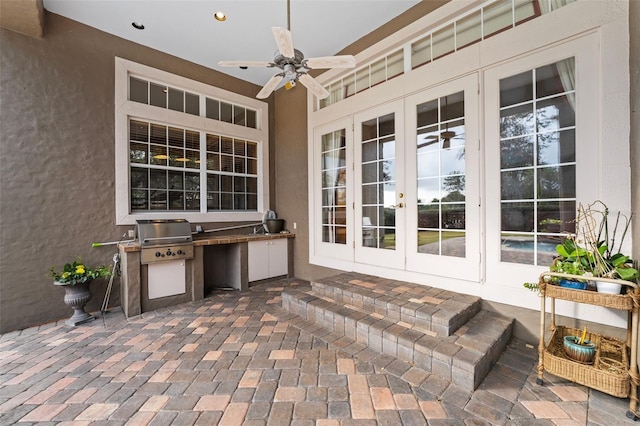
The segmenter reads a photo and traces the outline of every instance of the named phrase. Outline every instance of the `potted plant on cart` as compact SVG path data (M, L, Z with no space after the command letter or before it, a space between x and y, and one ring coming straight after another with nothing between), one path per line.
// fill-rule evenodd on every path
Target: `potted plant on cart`
M609 208L599 200L585 207L580 205L578 209L578 216L576 220L576 229L579 238L583 241L584 247L588 254L587 259L599 293L619 294L622 285L611 281L617 279L636 282L640 275L631 258L622 252L623 244L631 223L632 216L628 217L618 212L612 225L609 219ZM610 281L602 281L596 278L604 278Z
M587 206L579 205L576 220L576 233L567 235L562 243L556 246L557 256L549 267L549 271L562 274L584 277L585 279L550 276L546 278L550 283L574 289L586 289L589 282L595 285L600 293L619 294L623 285L616 280L636 282L640 276L639 272L630 256L622 253L624 240L631 224L631 218L619 213L615 216L615 220L611 225L609 218L610 213L608 208L602 201L597 201ZM524 283L525 287L535 291L539 290L538 283Z
M111 272L107 266L88 267L83 262L81 257L77 257L73 262L65 264L60 272L54 267L50 268L49 277L53 279L55 285L62 286L65 290L64 302L74 310L73 316L64 322L68 325L75 326L89 322L95 319L91 314L85 312L84 308L87 303L91 299L90 284L94 279L110 277Z

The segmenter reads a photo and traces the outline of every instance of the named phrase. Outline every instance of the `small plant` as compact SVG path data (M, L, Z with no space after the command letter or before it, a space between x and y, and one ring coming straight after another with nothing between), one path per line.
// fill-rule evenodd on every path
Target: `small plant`
M582 248L575 244L571 237L567 237L562 244L557 245L556 250L558 255L550 266L549 271L574 275L581 275L592 276L592 269L593 255L583 248Z
M78 256L74 262L65 264L59 273L55 267L50 268L48 276L58 283L73 285L84 283L93 279L110 277L111 272L107 266L99 266L92 268L86 266L82 261L81 257Z
M540 288L539 283L534 283L526 282L522 285L526 288L537 293L540 293Z

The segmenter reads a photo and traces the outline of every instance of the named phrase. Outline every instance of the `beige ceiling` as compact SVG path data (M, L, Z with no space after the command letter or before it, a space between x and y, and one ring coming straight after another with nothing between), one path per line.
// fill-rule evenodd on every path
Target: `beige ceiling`
M45 37L45 16L49 11L131 41L259 85L264 84L275 72L270 68L221 68L216 63L221 60L272 61L276 47L270 28L276 26L287 27L287 0L162 0L0 0L0 26L33 37ZM290 25L295 47L303 52L306 57L330 56L338 53L355 54L375 42L439 7L449 0L290 0ZM228 13L228 20L223 23L215 22L211 15L219 8ZM145 27L142 31L134 29L131 25L133 21L144 23Z
M438 3L431 0L423 1L417 0L289 0L290 20L286 0L42 0L45 10L62 16L130 41L259 85L265 84L274 74L274 68L252 67L243 70L237 67L223 68L217 65L219 61L273 61L276 46L271 27L287 28L289 20L295 48L301 51L306 58L330 56L339 51L420 3ZM227 14L226 22L217 22L212 16L217 10ZM145 28L141 31L132 26L133 22L142 23Z

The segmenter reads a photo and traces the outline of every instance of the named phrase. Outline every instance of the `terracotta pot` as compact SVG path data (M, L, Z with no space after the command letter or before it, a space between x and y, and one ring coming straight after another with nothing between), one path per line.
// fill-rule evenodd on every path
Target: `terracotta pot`
M85 311L84 308L91 298L90 286L91 280L86 282L73 285L66 283L54 282L55 285L62 286L65 290L64 303L74 309L73 316L64 322L70 326L75 326L95 320L95 317Z

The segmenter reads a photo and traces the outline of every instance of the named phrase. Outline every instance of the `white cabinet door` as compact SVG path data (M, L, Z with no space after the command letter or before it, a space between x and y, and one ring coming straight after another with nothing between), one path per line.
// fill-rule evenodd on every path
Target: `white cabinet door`
M288 249L287 239L278 239L274 240L248 242L248 278L249 282L255 281L288 274Z
M269 277L288 275L288 262L287 239L278 239L276 240L271 240L269 247Z
M268 278L269 250L268 241L257 241L248 243L248 281L256 281Z
M186 260L171 260L171 261L152 263L148 265L148 299L154 299L182 294L186 293Z

